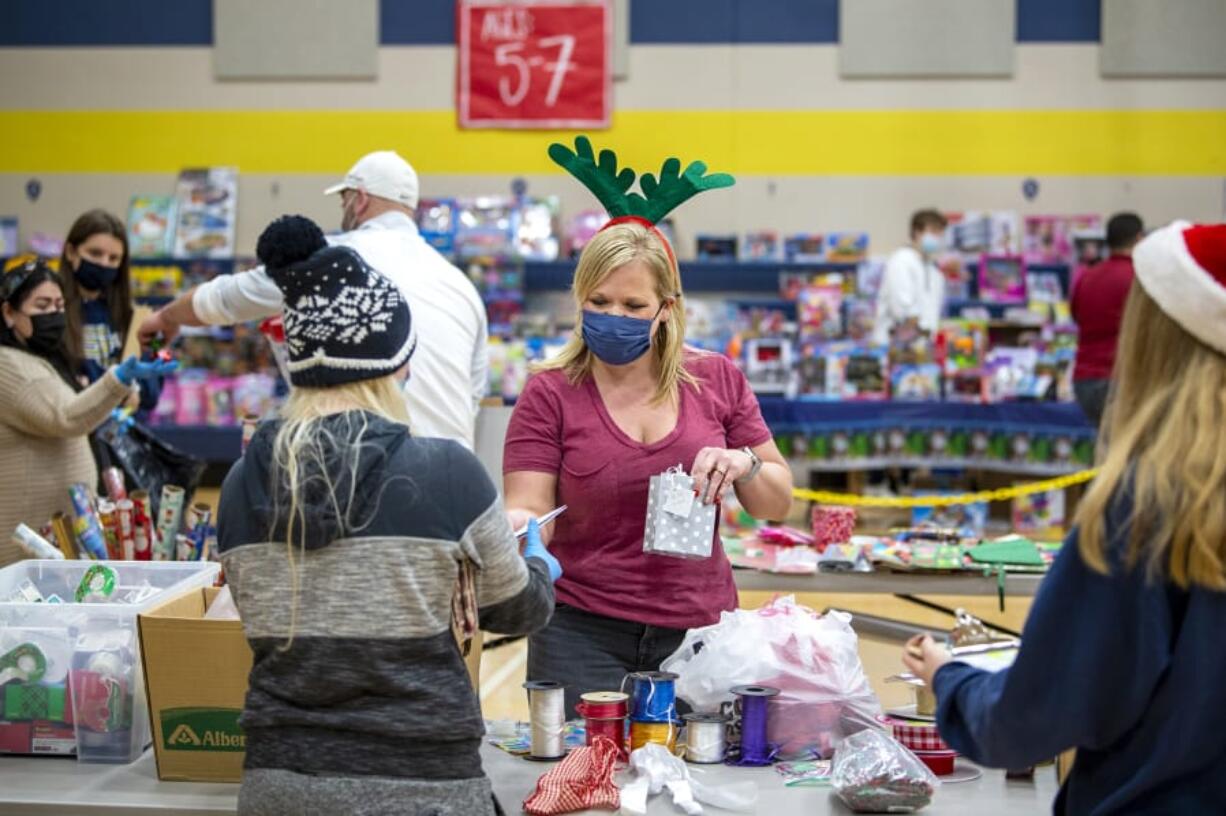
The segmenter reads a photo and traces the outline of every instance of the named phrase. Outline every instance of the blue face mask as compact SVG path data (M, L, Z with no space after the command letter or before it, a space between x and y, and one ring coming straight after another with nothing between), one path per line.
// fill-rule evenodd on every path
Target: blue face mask
M937 254L943 249L944 243L943 237L937 234L929 232L922 233L920 241L920 248L923 254L930 256Z
M654 319L644 319L606 314L585 310L582 319L582 335L587 346L598 359L610 365L626 365L638 359L649 350L651 343L651 329Z

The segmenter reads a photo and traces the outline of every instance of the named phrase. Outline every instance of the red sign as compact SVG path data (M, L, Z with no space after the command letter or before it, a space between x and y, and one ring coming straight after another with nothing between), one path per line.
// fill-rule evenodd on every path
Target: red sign
M612 108L611 65L611 14L608 0L460 0L458 7L458 49L459 55L458 108L461 127L568 129L608 127Z

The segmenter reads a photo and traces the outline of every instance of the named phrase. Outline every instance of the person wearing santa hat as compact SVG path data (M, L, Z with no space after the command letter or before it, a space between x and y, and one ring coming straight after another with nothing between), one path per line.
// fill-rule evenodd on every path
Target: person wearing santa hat
M1075 747L1077 759L1053 806L1056 813L1097 814L1226 813L1226 736L1226 696L1221 690L1226 664L1220 629L1226 618L1226 224L1198 226L1177 222L1146 237L1134 250L1136 278L1126 305L1115 371L1115 389L1104 420L1097 477L1077 510L1076 524L1035 598L1013 666L995 673L972 668L925 634L908 643L904 663L936 692L939 733L950 746L981 765L1024 768Z

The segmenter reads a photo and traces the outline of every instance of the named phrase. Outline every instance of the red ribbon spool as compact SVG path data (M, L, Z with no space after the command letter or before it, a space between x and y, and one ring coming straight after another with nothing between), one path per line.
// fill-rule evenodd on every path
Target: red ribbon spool
M597 738L602 736L611 740L617 745L622 756L626 756L626 745L625 722L628 711L628 695L620 692L592 692L581 695L581 702L576 706L576 710L585 720L586 744L591 746Z

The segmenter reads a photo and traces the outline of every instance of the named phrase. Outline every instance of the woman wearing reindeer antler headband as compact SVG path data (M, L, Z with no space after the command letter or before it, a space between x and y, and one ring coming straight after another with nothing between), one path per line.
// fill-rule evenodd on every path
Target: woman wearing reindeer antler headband
M680 278L672 247L654 225L676 206L704 190L732 186L731 175L705 175L705 164L693 161L682 174L678 159L665 160L659 178L647 173L639 180L642 193L628 192L637 175L604 149L597 159L586 137L578 137L573 151L559 143L550 146L549 155L593 192L613 218L584 248L573 281L579 324L564 351L529 380L511 418L504 455L505 497L515 523L564 503L570 508L553 525L551 549L564 568L556 589L558 605L550 626L530 639L528 676L564 682L570 715L581 692L619 688L627 672L653 670L680 645L687 629L716 623L721 611L735 608L738 594L716 530L711 557L695 561L643 553L650 477L681 464L693 475L700 502L712 503L732 489L750 515L781 519L791 508L791 477L742 372L725 356L686 348Z

